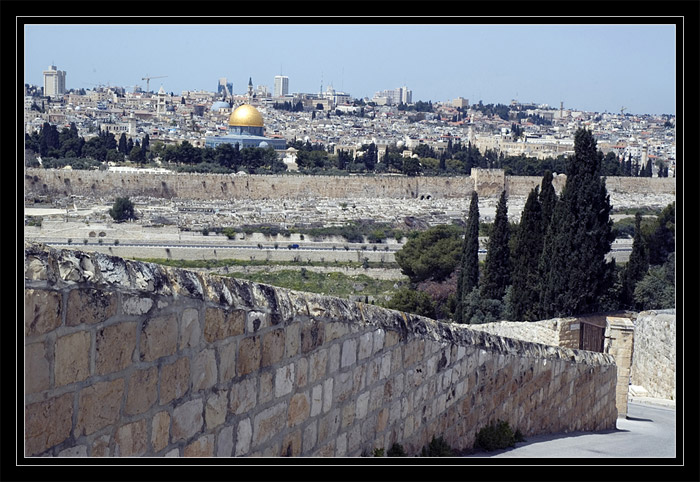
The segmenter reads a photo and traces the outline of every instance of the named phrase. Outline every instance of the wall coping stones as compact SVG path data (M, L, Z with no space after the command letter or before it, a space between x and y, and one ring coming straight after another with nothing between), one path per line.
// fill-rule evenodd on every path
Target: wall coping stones
M420 316L344 299L294 291L262 284L149 263L127 260L101 253L67 249L55 249L42 244L25 241L25 288L40 288L51 285L59 289L72 286L83 288L100 288L122 293L139 294L150 293L154 295L191 298L205 301L217 306L253 309L270 315L270 324L286 324L295 316L307 317L318 322L339 321L360 326L372 325L384 330L397 332L401 340L416 338L478 348L506 355L515 355L541 359L559 359L594 365L615 365L613 357L607 354L551 346L498 336L472 329L467 325L444 323Z

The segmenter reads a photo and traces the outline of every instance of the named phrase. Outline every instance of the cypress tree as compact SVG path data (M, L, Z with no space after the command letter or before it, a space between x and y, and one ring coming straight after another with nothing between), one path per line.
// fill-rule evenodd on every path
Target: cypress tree
M545 231L551 220L552 215L557 199L556 193L552 183L553 181L553 175L550 170L546 170L541 184L542 188L539 197L539 199L541 206L543 229Z
M530 193L525 204L521 217L520 225L516 233L513 256L513 261L511 303L511 314L513 321L534 320L538 318L538 312L540 281L538 266L538 261L542 251L544 231L543 223L542 206L539 200L539 190L536 186Z
M458 277L457 296L456 319L457 323L467 323L470 321L464 317L466 299L473 289L478 286L479 270L478 250L479 246L478 238L479 224L478 195L475 190L472 194L462 251L462 257L460 265L460 272Z
M488 241L487 253L484 266L484 273L481 286L481 294L482 298L499 300L503 298L506 289L511 283L511 255L509 246L510 238L510 227L508 222L506 193L504 190L501 195L497 206L493 229Z
M605 257L609 251L614 237L610 216L611 206L604 179L600 177L601 167L601 158L597 153L596 142L591 132L580 128L575 134L574 155L570 157L567 166L567 180L560 199L555 206L551 222L546 235L542 259L545 268L541 297L543 312L546 316L560 316L594 312L598 310L600 298L605 294L612 283L613 264L606 262Z
M641 228L641 215L638 211L635 215L635 231L632 252L626 266L624 271L622 296L624 305L629 308L633 308L635 304L634 301L634 290L637 283L646 275L649 266L648 261L646 244L642 235Z
M127 153L127 141L125 133L122 133L119 139L118 144L118 152L119 152L126 155Z

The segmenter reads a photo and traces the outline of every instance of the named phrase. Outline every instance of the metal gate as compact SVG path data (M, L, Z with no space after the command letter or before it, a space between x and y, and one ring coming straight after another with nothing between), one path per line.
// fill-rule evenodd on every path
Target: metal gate
M605 327L596 326L596 325L584 322L580 322L580 338L579 349L604 353L604 339Z

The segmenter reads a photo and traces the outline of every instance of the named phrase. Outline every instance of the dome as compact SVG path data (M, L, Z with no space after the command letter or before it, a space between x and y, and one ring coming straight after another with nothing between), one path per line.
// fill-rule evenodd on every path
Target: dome
M227 109L231 107L227 102L222 101L218 101L213 103L210 110L213 111L217 111L221 109Z
M254 107L250 105L244 104L234 110L229 119L228 126L240 126L263 127L263 118L259 111Z

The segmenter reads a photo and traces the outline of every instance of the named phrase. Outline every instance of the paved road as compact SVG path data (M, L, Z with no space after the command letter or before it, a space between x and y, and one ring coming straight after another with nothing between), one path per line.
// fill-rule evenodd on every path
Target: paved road
M630 402L628 406L628 417L617 419L617 430L596 433L582 432L554 435L545 435L529 437L525 442L517 443L515 448L491 452L477 452L467 457L529 458L674 458L676 454L676 413L674 408L650 405Z

